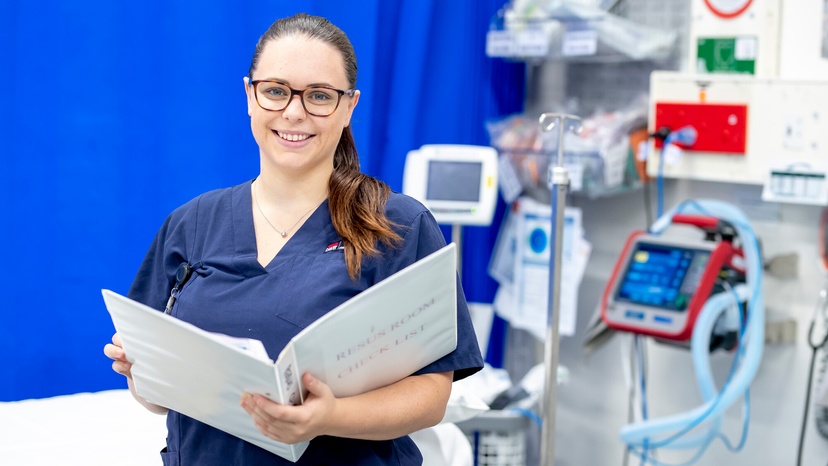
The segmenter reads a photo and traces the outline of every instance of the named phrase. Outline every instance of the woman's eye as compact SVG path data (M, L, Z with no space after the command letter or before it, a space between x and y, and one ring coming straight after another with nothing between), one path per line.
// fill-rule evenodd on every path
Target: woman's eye
M325 92L321 91L314 91L310 93L309 98L310 100L318 102L322 102L327 101L332 99L331 95Z
M265 88L264 93L269 97L284 97L288 95L287 91L283 88L277 87L273 87L271 88Z

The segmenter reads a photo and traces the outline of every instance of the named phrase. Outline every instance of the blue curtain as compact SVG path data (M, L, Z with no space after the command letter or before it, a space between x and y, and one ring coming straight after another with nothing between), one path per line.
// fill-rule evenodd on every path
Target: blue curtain
M504 4L502 0L471 0L444 2L430 1L381 2L378 38L374 105L373 136L370 142L371 157L365 163L364 170L378 176L397 190L401 190L403 166L407 152L424 144L459 144L488 145L489 141L485 126L485 120L523 111L525 70L523 65L485 57L485 39L491 20ZM465 227L463 234L463 285L468 301L492 303L497 284L488 276L486 270L505 206L500 201L492 227ZM495 316L488 353L485 360L497 367L501 367L505 322ZM450 239L451 232L444 227L444 235Z
M204 191L238 183L257 175L258 153L247 120L243 82L256 39L275 18L301 11L327 16L350 35L359 57L361 99L352 123L364 170L400 190L404 157L408 151L428 143L489 144L484 125L485 119L520 111L523 100L523 66L485 58L485 31L503 0L399 0L316 1L218 2L88 0L83 2L1 0L0 9L0 226L3 265L0 334L0 401L124 387L123 378L112 372L101 348L114 331L99 294L102 287L125 293L157 228L172 209ZM464 256L464 286L470 301L491 302L495 286L485 272L497 227L466 229Z

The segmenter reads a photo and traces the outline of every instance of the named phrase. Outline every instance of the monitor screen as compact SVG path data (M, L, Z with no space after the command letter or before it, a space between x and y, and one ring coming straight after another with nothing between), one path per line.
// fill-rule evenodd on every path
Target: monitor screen
M428 184L426 188L426 199L437 201L455 201L478 202L480 194L480 183L482 167L482 162L467 162L432 160L428 163Z
M699 284L710 257L710 251L706 250L639 242L632 253L627 267L616 292L615 300L680 312L685 311Z

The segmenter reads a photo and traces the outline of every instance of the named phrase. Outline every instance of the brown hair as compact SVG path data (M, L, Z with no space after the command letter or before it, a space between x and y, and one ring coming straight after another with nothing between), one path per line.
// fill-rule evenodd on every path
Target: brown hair
M349 126L344 128L334 154L333 169L329 182L329 207L333 225L345 242L345 258L349 275L353 279L359 275L363 257L378 255L377 243L381 242L389 246L395 246L402 238L392 229L392 225L385 215L385 205L390 192L388 185L361 172L359 159L351 131ZM327 43L340 52L350 88L355 88L357 71L356 57L352 44L344 32L325 18L300 13L274 22L258 40L248 73L251 79L265 45L270 41L292 35L301 35Z

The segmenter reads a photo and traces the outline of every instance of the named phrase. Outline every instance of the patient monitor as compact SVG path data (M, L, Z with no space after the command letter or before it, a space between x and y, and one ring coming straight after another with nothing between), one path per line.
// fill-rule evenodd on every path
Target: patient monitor
M424 145L418 150L410 151L407 155L404 169L403 192L421 202L431 211L438 223L442 224L487 226L491 224L497 198L497 152L493 147L465 145Z
M608 326L620 330L657 337L665 340L688 341L691 337L697 317L712 294L723 291L722 281L743 283L745 271L742 251L733 245L732 227L716 218L678 214L672 217L672 224L680 223L697 226L708 233L704 240L668 238L636 231L629 237L605 290L601 303L603 319Z

